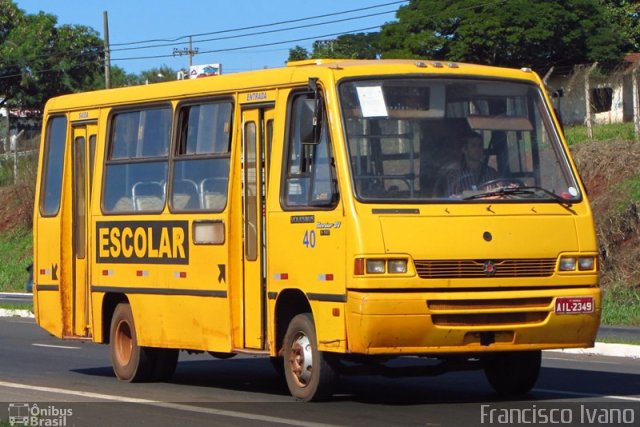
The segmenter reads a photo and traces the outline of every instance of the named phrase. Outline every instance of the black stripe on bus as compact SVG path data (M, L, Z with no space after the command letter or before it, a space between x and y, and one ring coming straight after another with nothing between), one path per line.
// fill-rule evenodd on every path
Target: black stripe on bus
M371 210L373 214L420 214L420 210L419 209L407 208L386 208L388 209L380 208L375 208Z
M38 291L59 291L59 285L51 284L38 284L35 286L35 290Z
M313 293L307 293L307 297L311 300L327 302L339 302L343 303L347 301L346 295L342 294L333 294Z
M91 287L92 292L105 292L103 293L111 292L133 294L169 295L186 296L204 296L222 298L227 298L227 291L219 290L180 289L154 288L124 287L94 286Z

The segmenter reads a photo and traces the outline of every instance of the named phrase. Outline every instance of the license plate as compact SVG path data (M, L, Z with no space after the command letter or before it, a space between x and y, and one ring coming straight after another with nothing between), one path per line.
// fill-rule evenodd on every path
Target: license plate
M556 299L555 308L555 314L571 314L594 313L594 303L592 297L562 297Z

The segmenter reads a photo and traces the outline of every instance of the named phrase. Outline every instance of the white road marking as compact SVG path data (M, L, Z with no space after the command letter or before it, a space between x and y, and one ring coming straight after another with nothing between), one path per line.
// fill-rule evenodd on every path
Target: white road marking
M22 384L0 381L0 387L3 387L58 394L75 396L126 403L134 403L197 413L243 419L287 425L309 427L336 427L335 425L329 424L302 421L299 419L291 419L219 409L202 407L191 405L128 397L66 389Z
M553 357L546 356L545 355L544 360L557 360L575 363L576 359L575 358L571 358ZM589 363L600 364L615 365L619 365L619 362L607 361L601 361L589 359Z
M606 399L610 399L631 401L640 402L640 397L610 395L608 395L593 393L575 392L558 390L542 389L534 389L531 391L553 394L562 394L574 396L591 397L596 397Z
M81 347L71 346L54 345L44 344L32 343L32 346L41 347L51 348L66 349L81 349Z

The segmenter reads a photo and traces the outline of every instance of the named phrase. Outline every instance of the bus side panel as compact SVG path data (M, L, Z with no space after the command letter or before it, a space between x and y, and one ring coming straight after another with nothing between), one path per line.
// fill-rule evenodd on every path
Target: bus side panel
M270 233L279 237L270 239L270 256L269 260L271 271L268 291L280 293L283 289L296 288L302 290L310 301L320 350L337 352L346 350L345 301L346 301L345 249L346 227L342 210L339 205L335 210L329 211L300 212L300 211L275 213L270 214ZM315 217L313 222L296 222L300 219L307 221L311 216Z
M223 352L231 351L229 302L228 287L229 279L227 270L228 262L228 233L223 244L194 244L194 221L190 221L189 243L189 265L164 266L168 277L168 288L174 295L163 296L158 306L162 308L161 313L149 313L154 323L161 319L165 323L151 329L156 332L149 335L148 339L156 346ZM213 214L222 225L229 223L225 214ZM207 215L208 220L213 215ZM148 307L152 304L144 304Z
M64 285L61 246L64 207L65 163L67 156L66 144L68 129L65 116L59 115L55 117L48 117L44 124L40 149L34 208L34 228L33 232L34 262L33 270L34 288L34 310L37 323L50 333L60 338L65 335L64 327L63 298ZM43 210L49 210L47 217L42 214Z
M36 227L34 227L34 310L37 323L47 331L59 338L63 337L63 317L60 287L61 283L60 231L61 223L60 215L50 218L44 218L36 216Z

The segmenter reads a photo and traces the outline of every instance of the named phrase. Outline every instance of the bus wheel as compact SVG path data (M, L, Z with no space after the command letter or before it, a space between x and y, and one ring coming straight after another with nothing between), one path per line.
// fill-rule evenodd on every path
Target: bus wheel
M535 351L509 352L495 354L485 362L484 371L489 383L496 392L501 395L515 396L524 394L530 391L537 381L541 364L541 350Z
M328 362L326 354L318 350L316 334L311 314L304 313L296 316L291 320L284 338L284 368L286 381L291 394L296 400L305 401L314 401L325 400L332 395L336 381L336 375L332 367Z
M153 349L138 346L134 322L130 306L126 303L121 303L116 306L111 322L110 333L111 355L113 369L117 378L124 381L132 382L143 381L151 379L155 369L156 358Z

